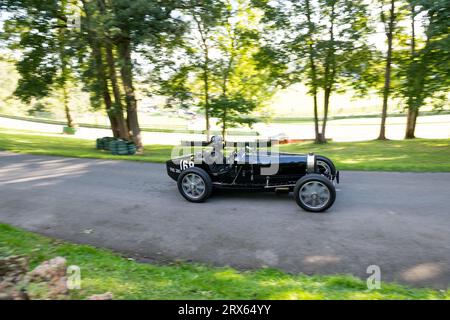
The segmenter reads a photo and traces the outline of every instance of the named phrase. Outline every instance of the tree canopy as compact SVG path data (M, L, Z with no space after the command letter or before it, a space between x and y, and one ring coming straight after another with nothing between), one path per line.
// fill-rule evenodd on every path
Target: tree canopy
M370 3L363 0L169 0L81 0L0 0L1 11L11 13L4 25L1 39L18 54L16 68L20 77L14 93L27 104L60 91L69 127L74 125L70 109L70 86L81 84L91 96L93 108L105 110L115 137L133 140L141 152L143 146L139 121L136 85L145 86L148 94L164 96L169 108L192 108L205 115L205 135L209 138L212 118L217 119L224 135L228 128L241 125L253 125L255 112L270 104L272 96L280 89L299 83L305 84L313 101L316 142L325 142L328 117L335 94L351 90L357 94L364 94L374 89L383 95L382 120L380 137L384 137L384 125L391 96L403 100L408 115L406 138L412 138L419 109L427 103L440 108L448 97L450 62L449 18L450 6L448 0L378 0ZM381 49L368 40L380 31L386 37L387 49ZM70 23L74 16L80 23L75 27ZM380 24L385 28L377 32Z

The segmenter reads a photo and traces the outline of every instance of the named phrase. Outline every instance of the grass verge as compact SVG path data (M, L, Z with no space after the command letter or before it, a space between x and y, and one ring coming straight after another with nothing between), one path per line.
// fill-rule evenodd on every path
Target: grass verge
M58 256L65 257L70 265L76 265L81 268L82 286L81 290L71 291L71 298L76 299L84 298L90 295L109 291L113 293L115 299L450 299L450 290L444 291L410 288L394 284L382 283L382 288L378 290L368 290L364 281L345 275L321 276L291 275L272 269L262 269L254 271L239 271L226 267L222 268L186 263L179 263L167 265L156 265L139 263L121 256L110 251L85 245L77 245L49 238L15 228L4 224L0 224L0 256L17 255L29 256L31 268L45 260Z
M339 170L359 170L382 171L401 171L424 172L450 172L450 139L416 139L412 140L399 140L377 141L329 143L325 145L319 145L311 143L305 143L293 144L281 146L280 150L287 152L312 152L326 156L332 159Z
M314 152L331 158L339 169L352 170L434 172L450 172L450 139L416 139L414 140L371 141L361 142L334 142L323 145L318 145L308 142L280 146L280 151L302 153ZM0 129L0 150L33 154L88 158L115 159L154 162L163 162L170 158L172 146L162 145L145 145L145 154L133 156L114 156L107 152L95 150L94 141L61 136L47 135L41 133L4 129Z
M149 145L145 146L145 151L143 155L128 156L115 156L108 152L95 149L95 141L70 137L66 137L61 134L60 136L53 134L45 134L37 132L13 130L0 128L0 150L40 155L49 155L70 157L87 158L112 159L141 161L154 162L163 162L169 159L173 146L165 145Z

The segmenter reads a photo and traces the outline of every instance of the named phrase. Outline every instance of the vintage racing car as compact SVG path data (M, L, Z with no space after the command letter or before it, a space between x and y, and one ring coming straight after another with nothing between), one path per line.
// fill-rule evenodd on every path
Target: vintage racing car
M295 200L299 206L305 210L313 212L323 212L332 206L336 197L335 183L339 183L339 173L331 160L323 156L311 154L303 155L302 154L261 152L257 149L252 151L247 147L232 150L228 155L224 155L224 144L221 137L214 136L208 145L199 152L190 154L172 159L166 162L167 172L170 177L177 182L179 191L184 198L191 202L202 202L210 197L214 188L237 189L283 192L293 192Z

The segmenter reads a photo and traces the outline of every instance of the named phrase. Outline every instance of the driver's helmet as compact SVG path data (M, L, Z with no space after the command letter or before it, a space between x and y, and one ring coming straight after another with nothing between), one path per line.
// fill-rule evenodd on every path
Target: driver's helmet
M222 146L223 144L223 138L220 136L212 136L210 142L210 144L214 146L214 147L218 146Z

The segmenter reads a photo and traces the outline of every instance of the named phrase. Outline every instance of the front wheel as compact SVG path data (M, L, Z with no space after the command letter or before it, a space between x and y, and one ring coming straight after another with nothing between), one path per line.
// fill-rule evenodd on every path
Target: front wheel
M323 212L332 206L336 197L336 191L334 186L331 181L324 176L319 174L308 174L297 181L294 191L295 202L302 208L307 211L314 212Z
M210 197L213 188L211 179L207 173L201 168L192 167L182 172L178 178L177 182L179 191L184 198L189 201L197 203L203 202Z

